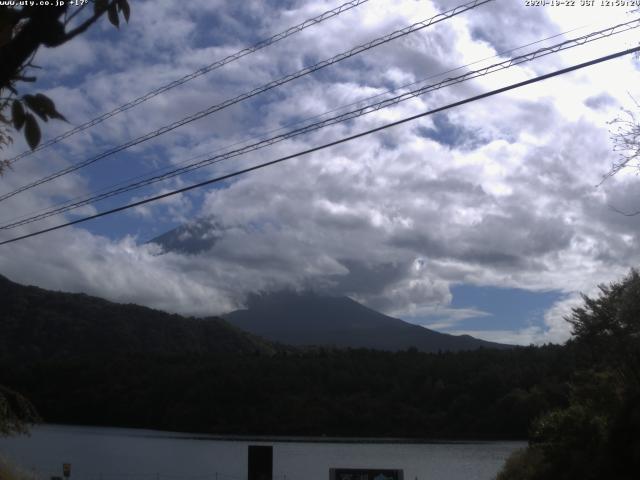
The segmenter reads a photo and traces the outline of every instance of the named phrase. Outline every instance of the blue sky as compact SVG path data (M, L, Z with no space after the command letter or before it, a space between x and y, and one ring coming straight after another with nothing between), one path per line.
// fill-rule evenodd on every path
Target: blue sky
M481 329L472 324L478 318L471 318L460 323L459 328L487 330L494 328L507 329L511 327L514 320L524 327L529 326L543 326L544 313L556 302L562 298L562 294L556 291L546 292L532 292L520 289L509 288L481 287L469 285L452 286L453 299L451 304L452 308L474 308L492 315L490 325L484 324Z
M82 292L186 314L209 315L240 308L250 292L297 288L348 296L385 313L443 331L523 344L566 341L570 333L563 316L580 302L579 292L592 293L597 284L617 279L638 263L639 217L625 217L612 210L640 210L640 188L631 170L595 187L616 160L608 123L634 104L630 96L637 92L637 59L628 57L452 110L230 181L47 235L0 248L0 273L17 281L62 290ZM425 85L509 58L498 54L534 41L540 43L517 51L523 53L633 18L622 8L527 8L515 1L496 0L197 121L0 203L2 222L183 162L263 136L274 130L378 95L385 99L409 84ZM51 97L70 121L45 124L45 140L169 82L338 5L340 1L132 1L131 21L116 30L105 20L64 47L39 51L36 84L21 86L21 92L42 91ZM348 12L196 79L19 162L0 181L0 194L10 190L297 70L434 15L459 3L441 0L371 0ZM0 232L0 240L91 214L346 136L401 118L637 44L637 29L419 97L395 106L160 183L18 229ZM209 249L197 253L163 252L147 241L173 228L197 223L203 218L216 227L181 231L186 242L191 230L211 240ZM18 137L6 156L21 153L26 147Z
M453 332L472 332L476 336L483 336L482 332L501 331L505 332L511 330L515 327L522 331L541 332L545 330L545 315L553 305L564 299L565 295L559 291L533 292L522 289L467 285L455 285L451 287L452 300L449 308L470 312L469 316L453 322L450 315L444 315L439 318L436 314L427 320L426 326L437 329Z

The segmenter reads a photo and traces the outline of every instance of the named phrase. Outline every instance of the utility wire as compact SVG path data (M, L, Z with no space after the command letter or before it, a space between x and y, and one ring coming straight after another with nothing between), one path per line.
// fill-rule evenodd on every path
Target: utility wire
M237 176L270 166L295 158L306 155L396 126L430 115L515 89L597 64L640 51L640 46L611 54L589 61L516 83L478 95L434 109L430 110L353 135L302 151L217 177L195 184L138 201L89 216L13 238L0 242L0 246L18 241L112 214L159 200L211 184L220 182Z
M25 219L29 219L44 212L50 212L58 207L69 206L77 202L97 198L98 194L107 192L136 180L144 179L151 175L170 170L179 165L184 165L197 159L253 141L262 140L265 135L271 134L324 117L330 114L382 97L425 82L428 80L446 75L494 58L498 58L537 44L583 29L589 25L582 25L545 38L541 39L507 50L499 52L497 54L462 65L385 91L381 93L366 97L321 113L265 131L257 135L217 148L206 153L201 153L181 161L176 164L157 168L135 176L127 178L94 191L89 195L80 195L54 204L48 209L41 209L18 215L6 220L6 222L17 222ZM11 228L10 224L0 227L0 229Z
M0 230L5 230L28 224L133 190L134 190L232 158L308 133L390 107L407 100L423 95L427 93L483 76L555 53L640 27L640 18L631 21L594 32L525 54L466 73L457 77L449 78L437 83L429 85L371 104L367 105L309 125L221 154L212 156L201 161L194 163L151 177L87 198L45 211L41 213L0 226Z
M251 91L240 95L215 105L151 132L105 151L98 155L72 165L8 193L0 195L1 202L20 193L87 166L109 156L159 136L187 124L205 117L230 106L260 94L304 76L373 48L440 22L494 0L474 0L427 19L373 40L330 58L258 87Z
M62 134L43 143L35 149L26 151L8 160L9 164L13 164L19 160L59 142L75 134L85 130L134 107L156 96L239 59L274 44L307 28L339 15L370 0L351 0L335 8L300 23L257 43L250 47L241 50L149 92L114 109L65 132Z

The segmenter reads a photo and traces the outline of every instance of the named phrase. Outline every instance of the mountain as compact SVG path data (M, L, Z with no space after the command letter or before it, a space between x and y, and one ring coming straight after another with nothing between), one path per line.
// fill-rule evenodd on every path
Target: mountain
M162 252L169 252L171 251L184 254L197 254L201 252L209 250L221 237L223 231L221 225L212 217L205 217L185 224L168 231L150 240L148 243L154 243L161 247Z
M252 353L271 353L276 349L267 342L241 331L219 318L198 319L185 317L131 304L119 304L83 294L74 294L50 291L31 286L21 286L0 275L0 358L14 357L36 359L64 358L84 355L147 354Z
M511 346L480 340L467 335L456 336L440 333L376 312L346 297L334 297L310 294L280 293L252 297L248 310L240 310L224 315L225 319L235 326L269 340L297 346L312 345L378 349L396 351L413 347L425 352L473 350L481 347L492 348L510 348ZM197 254L213 247L224 234L224 228L212 217L206 217L180 226L148 241L160 246L162 252L176 252L186 254Z
M403 350L413 347L421 351L427 352L473 350L481 347L505 349L512 346L480 340L467 335L456 336L437 332L383 314L370 309L347 297L331 297L308 293L282 292L250 298L248 309L231 312L223 316L228 322L242 329L270 340L298 346L311 345L377 349L394 351Z

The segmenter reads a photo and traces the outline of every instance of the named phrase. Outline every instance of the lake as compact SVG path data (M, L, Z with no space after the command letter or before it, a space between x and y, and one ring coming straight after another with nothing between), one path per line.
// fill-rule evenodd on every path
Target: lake
M247 445L273 445L273 471L275 480L329 480L329 468L375 468L404 469L404 480L492 480L510 453L516 449L525 446L525 442L505 442L402 443L393 441L369 443L365 440L346 443L333 440L305 441L259 438L254 440L240 439L229 440L204 435L163 432L147 430L53 425L47 425L34 428L31 435L0 440L0 453L29 470L40 474L46 478L62 475L62 462L72 463L72 480L241 480L247 477Z

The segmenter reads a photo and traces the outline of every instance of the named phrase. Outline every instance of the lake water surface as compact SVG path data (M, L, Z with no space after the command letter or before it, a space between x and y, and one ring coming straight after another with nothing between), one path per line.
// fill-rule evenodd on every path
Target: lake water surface
M72 463L72 480L245 480L247 475L247 445L273 445L274 480L329 480L329 468L375 468L404 469L404 480L492 480L510 453L524 446L524 442L398 443L367 443L363 442L341 443L333 441L312 442L288 441L261 438L256 441L218 439L203 435L163 432L147 430L47 425L33 429L31 436L0 439L0 453L26 468L41 474L46 478L62 475L62 462Z

